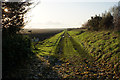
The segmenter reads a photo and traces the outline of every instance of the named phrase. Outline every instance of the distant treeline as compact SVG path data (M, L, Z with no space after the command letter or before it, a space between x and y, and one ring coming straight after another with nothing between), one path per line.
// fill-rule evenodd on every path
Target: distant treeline
M91 19L90 19L85 23L82 25L83 27L89 29L87 30L92 30L96 31L101 30L118 30L116 31L120 30L120 16L119 9L120 11L120 6L115 6L111 8L108 12L106 10L104 14L103 12L101 16L100 14L98 15L92 16Z

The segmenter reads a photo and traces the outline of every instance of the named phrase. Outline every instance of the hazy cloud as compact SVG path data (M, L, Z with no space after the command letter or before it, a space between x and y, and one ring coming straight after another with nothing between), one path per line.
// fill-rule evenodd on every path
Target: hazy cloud
M49 21L44 24L48 25L62 25L62 23L58 22Z

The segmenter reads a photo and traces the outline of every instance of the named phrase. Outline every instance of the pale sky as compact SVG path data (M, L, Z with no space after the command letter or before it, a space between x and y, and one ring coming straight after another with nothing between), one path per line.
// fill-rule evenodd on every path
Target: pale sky
M98 15L103 13L106 11L104 10L109 10L112 6L117 5L117 1L117 0L116 1L116 2L113 2L113 0L106 0L106 2L104 2L101 0L101 2L96 2L99 0L84 0L84 3L83 1L82 3L83 0L41 0L40 4L35 7L29 14L31 15L31 20L27 25L25 28L31 29L32 28L42 28L40 29L47 28L69 28L73 27L74 28L81 27L81 25L87 21L87 20L91 18L90 17L95 15L96 14Z

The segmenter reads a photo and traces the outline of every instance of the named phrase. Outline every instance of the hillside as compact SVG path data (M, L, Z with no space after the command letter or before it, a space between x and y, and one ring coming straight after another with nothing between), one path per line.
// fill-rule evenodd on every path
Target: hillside
M33 46L33 51L43 62L47 62L49 68L56 72L59 76L59 79L63 78L67 78L72 79L70 78L83 79L112 79L119 79L120 77L119 78L120 69L119 71L120 65L119 66L120 54L120 47L119 40L120 42L119 35L117 32L107 31L98 31L100 32L92 31L88 31L80 29L75 29L77 30L69 30L71 31L64 30L63 32L59 33L52 37L43 41L39 41L37 45ZM49 74L45 73L45 75L51 75ZM46 72L46 70L44 71ZM47 76L46 78L48 78Z
M72 37L73 36L74 39L82 45L82 47L84 47L88 52L88 53L94 57L95 57L95 60L99 62L103 61L108 62L112 62L117 63L120 59L119 60L120 52L120 46L119 42L120 42L119 36L120 35L114 32L106 31L102 31L96 32L80 30L81 31L77 30L79 31L75 30L72 30L74 31L69 31L69 33Z
M81 80L119 80L120 78L120 69L119 71L120 65L119 66L120 58L120 35L118 32L108 31L90 31L83 29L66 29L61 32L54 34L55 33L51 34L52 35L42 40L36 41L33 40L31 44L32 52L32 56L30 56L30 60L26 60L24 65L23 66L19 66L19 69L15 69L15 71L10 73L12 73L13 74L8 73L10 77L19 78L21 77L26 80L30 80L32 79L36 80L40 79L44 80L48 79L59 80L67 79L68 80L76 80L74 79ZM40 37L38 37L34 36L34 37L38 38L42 38ZM43 35L42 39L44 37Z

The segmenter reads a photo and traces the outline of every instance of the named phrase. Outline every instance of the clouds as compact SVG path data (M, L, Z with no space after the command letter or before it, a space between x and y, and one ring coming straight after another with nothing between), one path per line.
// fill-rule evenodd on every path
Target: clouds
M73 3L75 2L71 3L42 3L43 0L41 0L41 4L40 4L33 9L31 13L35 16L33 16L31 17L31 21L29 25L30 27L31 25L31 28L58 28L65 27L63 28L67 27L65 28L71 27L75 27L73 28L79 27L90 18L90 17L95 15L96 14L100 14L106 10L107 10L116 3L111 3L95 2L97 3L93 2L87 3L86 2L82 3L83 2L79 3ZM50 1L55 1L53 0L49 0ZM45 1L49 1L47 0L45 0ZM73 0L69 0L72 1L73 1ZM59 1L61 0L57 0ZM66 1L68 0L64 0ZM76 1L78 0L75 0Z
M46 21L44 22L40 22L28 23L28 25L24 27L27 28L42 28L40 29L49 28L66 28L62 26L65 26L65 24L57 21Z
M53 25L51 26L55 25L57 26L61 25L65 25L63 23L54 21L48 21L44 22L35 22L31 24L31 23L28 25L37 25L35 26L44 25Z
M49 21L44 24L46 25L63 25L63 23L59 22L51 21Z

